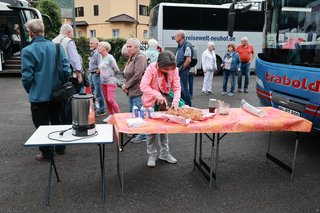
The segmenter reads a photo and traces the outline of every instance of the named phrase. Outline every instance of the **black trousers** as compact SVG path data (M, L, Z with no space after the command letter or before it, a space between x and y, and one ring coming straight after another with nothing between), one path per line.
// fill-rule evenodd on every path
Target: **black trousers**
M59 125L63 124L62 119L62 103L60 102L31 102L31 109L32 119L35 126L37 128L41 125L50 125L48 124L55 125ZM51 152L51 147L49 146L39 146L39 149L42 153L44 158L50 158ZM60 146L55 148L58 149L63 149L66 147L64 146Z

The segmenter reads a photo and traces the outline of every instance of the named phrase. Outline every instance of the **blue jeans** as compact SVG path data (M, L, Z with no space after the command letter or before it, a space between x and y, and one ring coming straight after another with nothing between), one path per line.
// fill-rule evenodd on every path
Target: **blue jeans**
M242 87L242 75L245 75L244 90L248 89L249 81L250 67L250 63L241 63L239 75L238 73L238 89L241 89Z
M181 88L181 97L185 102L185 104L191 106L191 102L190 95L188 88L189 69L189 68L179 72Z
M232 71L224 69L223 72L223 91L226 92L227 92L227 86L229 75L230 77L231 83L231 87L230 92L233 93L235 86L235 71Z
M142 103L141 96L137 96L133 97L129 97L129 112L133 112L132 111L133 106L135 106L139 107L139 110L142 106Z
M192 74L189 73L188 80L189 86L189 90L190 98L194 97L193 96L193 86L194 76L196 75Z
M103 95L102 90L100 77L98 74L98 76L94 74L91 73L89 78L91 83L91 81L93 82L93 86L94 88L93 93L99 105L97 111L100 112L105 112L106 108L105 100Z

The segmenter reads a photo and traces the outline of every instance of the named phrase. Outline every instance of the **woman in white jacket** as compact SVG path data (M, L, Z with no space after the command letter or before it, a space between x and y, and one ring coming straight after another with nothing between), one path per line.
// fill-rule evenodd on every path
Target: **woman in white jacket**
M208 48L202 54L202 68L204 73L204 77L202 91L201 95L208 95L212 94L212 87L214 71L217 69L216 59L216 55L214 51L215 47L215 44L212 42L208 42L207 46Z

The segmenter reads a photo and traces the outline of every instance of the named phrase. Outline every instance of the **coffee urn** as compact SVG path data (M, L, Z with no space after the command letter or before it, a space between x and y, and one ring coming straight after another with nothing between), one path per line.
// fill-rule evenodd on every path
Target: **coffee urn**
M72 102L72 134L75 136L88 136L92 135L96 133L95 126L95 115L94 110L93 95L89 94L82 93L73 95Z

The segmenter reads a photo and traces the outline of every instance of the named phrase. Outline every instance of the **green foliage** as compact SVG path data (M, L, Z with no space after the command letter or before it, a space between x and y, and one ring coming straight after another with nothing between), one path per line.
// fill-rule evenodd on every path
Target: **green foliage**
M217 4L230 3L233 1L231 0L150 0L150 8L152 8L156 5L162 2L179 3L183 3L200 4Z
M116 60L120 70L123 70L124 67L126 62L126 59L122 56L121 51L122 48L126 41L124 38L113 38L109 39L99 38L99 41L105 41L109 42L111 46L111 50L112 51L108 52L114 56ZM78 52L81 56L84 64L87 69L88 67L88 59L90 55L89 40L89 38L84 37L80 37L75 40L77 46Z
M55 0L60 7L61 8L70 8L71 10L72 6L72 0Z
M42 13L48 15L51 19L52 23L46 18L44 18L45 32L47 38L52 39L56 37L59 33L60 28L62 24L61 11L56 1L52 0L40 0L37 4L36 8Z
M77 48L78 52L82 58L82 60L86 68L88 68L88 59L90 55L89 40L88 38L84 37L77 37L75 40L75 41Z

